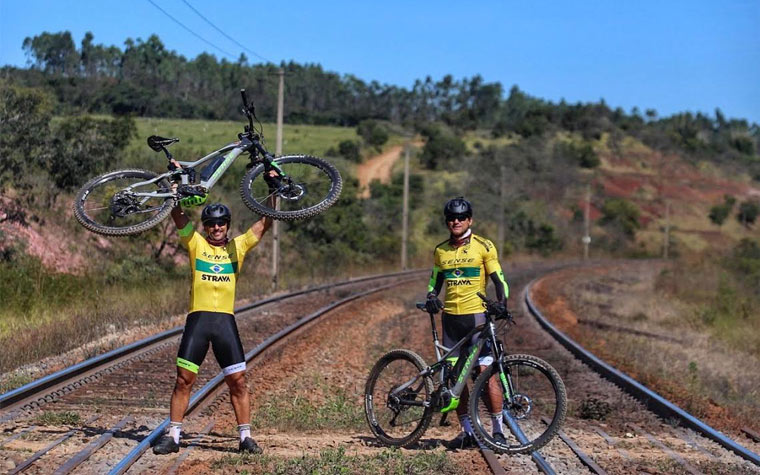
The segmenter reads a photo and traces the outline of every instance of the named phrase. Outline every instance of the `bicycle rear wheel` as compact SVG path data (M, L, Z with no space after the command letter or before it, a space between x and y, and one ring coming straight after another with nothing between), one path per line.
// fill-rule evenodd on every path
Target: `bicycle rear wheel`
M413 380L427 367L421 357L415 353L407 350L393 350L382 357L373 367L365 387L365 414L371 430L376 437L384 444L396 447L408 447L417 442L429 425L432 415L429 405L433 388L433 382L429 376L420 378L401 391L394 391L399 387Z
M162 221L170 214L174 201L173 197L139 197L125 190L128 186L155 179L158 175L149 171L137 169L111 171L92 179L79 190L74 200L74 216L85 228L96 233L111 236L121 236L137 234L151 228ZM171 187L167 180L163 179L132 189L136 192L171 192Z
M512 392L511 397L505 397L504 386L498 375L498 366L494 363L479 375L470 394L470 405L469 410L476 438L483 444L498 453L520 454L532 452L541 448L553 438L561 427L566 415L567 399L565 386L556 370L543 360L531 355L509 355L502 360L506 377ZM499 432L499 425L507 443L502 443L494 437L494 433Z
M274 194L278 197L278 209L273 208L268 204L271 194L268 185L263 178L264 166L258 165L247 172L241 181L240 192L244 203L253 211L261 215L275 219L287 221L312 217L324 211L336 202L342 189L342 179L337 169L328 162L314 156L296 155L276 158L274 162L282 171L286 177L281 186Z

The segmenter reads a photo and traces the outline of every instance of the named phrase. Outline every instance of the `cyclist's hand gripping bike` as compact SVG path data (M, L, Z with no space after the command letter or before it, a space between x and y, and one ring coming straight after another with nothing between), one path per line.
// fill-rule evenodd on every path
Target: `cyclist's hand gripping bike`
M394 350L381 357L371 370L365 389L365 412L371 431L383 444L399 447L409 447L419 440L427 428L434 413L451 411L457 407L469 376L478 370L478 356L485 345L490 345L494 362L478 375L469 398L469 412L476 437L480 443L498 453L528 453L543 447L559 430L565 418L567 402L565 387L557 371L544 361L534 356L522 354L506 355L502 342L496 338L496 321L514 322L505 307L478 294L486 303L485 324L474 329L450 349L439 343L435 322L435 313L430 312L433 339L437 362L429 366L414 352L403 349ZM470 341L476 332L480 332L476 342L452 365L449 355ZM494 438L495 426L501 424L506 443ZM417 307L425 312L425 303L418 303Z
M298 155L275 157L268 153L261 142L261 128L254 128L255 110L242 88L243 112L249 120L243 132L238 134L238 141L229 144L193 162L178 162L182 167L176 167L171 162L173 158L167 147L180 139L155 136L148 137L148 146L155 151L163 151L169 161L169 171L160 175L147 170L135 169L113 171L91 179L77 193L74 205L75 216L84 227L96 233L113 236L136 234L151 228L165 219L178 201L190 197L204 198L240 154L248 153L250 157L249 169L241 181L240 192L244 203L253 211L261 215L281 220L293 220L311 217L327 209L337 201L342 188L342 179L337 169L331 164L317 157ZM201 174L197 173L196 167L202 167ZM272 195L279 199L271 200Z

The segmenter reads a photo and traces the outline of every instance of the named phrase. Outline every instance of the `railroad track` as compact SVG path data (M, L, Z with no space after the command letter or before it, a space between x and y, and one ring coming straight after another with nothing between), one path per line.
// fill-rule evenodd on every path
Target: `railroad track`
M17 415L0 423L0 471L42 473L75 471L82 473L122 473L127 470L175 473L194 449L208 443L207 435L224 440L225 436L214 429L213 418L199 417L196 428L188 417L189 436L178 457L158 461L153 457L139 457L152 440L163 432L168 402L155 396L169 397L174 378L173 365L177 334L161 349L141 347L153 352L142 358L133 358L125 363L114 357L88 383L84 371L76 374L81 386L57 395L55 385L47 385L45 396L53 395L51 400L37 397L38 405L20 409L20 399L7 405L0 417L15 409ZM487 452L483 454L494 473L630 473L642 471L652 473L760 473L756 465L689 429L674 426L656 416L617 387L592 372L589 367L550 337L537 320L518 317L529 313L528 292L524 290L525 306L515 311L521 324L507 336L507 346L514 351L534 354L548 361L560 371L568 388L570 411L562 434L532 456L502 456ZM363 292L380 291L386 284L401 285L418 274L393 274L368 278L276 297L246 310L238 309L238 322L246 349L254 347L246 358L261 358L263 349L277 346L278 333L283 337L320 318L316 306L327 311L345 298L360 298ZM191 408L194 414L208 415L227 405L225 391L213 381L218 372L210 360L202 367ZM575 411L581 399L589 395L613 401L616 416L602 422L575 418ZM47 408L53 411L77 411L84 422L74 429L57 429L28 422L31 417ZM533 279L551 269L547 266L532 266L527 270L512 272L510 282L517 293ZM4 448L20 438L35 442L23 460L15 459L3 467ZM25 416L27 422L14 422ZM113 366L120 366L110 372L106 369Z
M563 376L571 402L565 426L555 439L542 449L527 456L499 456L486 449L481 449L481 453L493 474L542 472L548 474L559 473L691 473L760 473L760 457L757 453L760 443L749 433L745 439L747 447L721 433L629 377L601 361L552 325L532 300L530 290L532 282L525 287L521 300L524 304L521 313L533 315L530 332L540 331L553 340L549 345L534 336L528 338L536 347L526 352L538 355L557 367ZM603 422L578 418L571 411L585 392L619 399L626 413L614 420ZM591 380L595 390L589 390L588 373L593 371L600 376ZM558 350L560 344L564 350Z
M72 471L124 473L163 431L168 423L166 416L168 403L158 397L168 398L174 380L173 361L182 328L178 327L63 370L0 396L0 460L5 459L0 470L13 474L21 471L64 474ZM356 279L277 296L236 309L238 327L245 347L255 346L246 356L247 361L253 361L277 342L335 308L355 299L403 284L423 271L411 271ZM215 405L225 388L222 377L210 357L199 372L189 411L191 415ZM76 412L84 422L79 427L61 431L16 421L23 418L27 421L42 414L45 409L51 414L66 414ZM22 460L16 454L4 449L20 438L39 450ZM124 447L109 446L109 457L119 453L119 460L99 460L99 450L114 439L116 434ZM320 307L315 313L310 310Z

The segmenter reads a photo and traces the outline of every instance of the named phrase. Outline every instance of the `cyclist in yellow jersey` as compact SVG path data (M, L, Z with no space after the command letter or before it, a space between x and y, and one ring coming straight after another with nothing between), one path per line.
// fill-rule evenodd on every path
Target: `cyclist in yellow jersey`
M461 196L450 200L444 205L444 217L450 233L449 239L437 245L434 251L434 265L428 288L426 307L429 311L436 312L442 309L443 345L451 348L473 328L485 323L484 302L476 293L484 294L489 279L494 283L497 301L506 306L509 290L499 263L496 248L490 240L472 233L472 205ZM447 445L451 448L469 448L477 446L467 411L469 390L465 389L456 410L463 431ZM493 362L489 345L479 355L480 370L484 369ZM494 411L495 437L504 437L500 409ZM468 348L464 344L455 357L468 352ZM501 395L494 394L494 404L501 404ZM445 298L442 303L438 296L445 286ZM478 339L476 333L472 342Z
M187 409L192 386L196 379L199 368L211 344L214 354L223 371L225 381L230 389L230 398L236 416L240 437L239 452L261 453L261 449L250 435L250 401L245 376L245 358L234 317L235 285L246 254L251 249L256 246L271 224L271 218L263 218L255 222L245 233L230 240L227 236L231 219L230 210L224 204L209 204L202 210L202 220L206 237L197 232L178 204L172 211L171 215L178 229L181 243L189 252L192 280L190 307L177 357L177 376L171 399L169 433L160 439L153 449L155 454L165 454L178 451L182 420Z

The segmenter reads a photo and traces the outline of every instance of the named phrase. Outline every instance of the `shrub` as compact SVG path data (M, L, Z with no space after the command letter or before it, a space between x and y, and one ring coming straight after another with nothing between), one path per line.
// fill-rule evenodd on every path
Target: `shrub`
M360 143L350 140L344 140L339 143L338 151L341 156L350 161L354 162L358 162L361 160L360 147Z
M379 147L386 143L389 137L388 130L375 120L363 120L357 127L357 132L364 140L369 145Z
M590 143L586 142L577 143L573 142L564 142L559 147L559 151L564 157L584 168L595 168L599 166L601 162L598 156Z
M748 200L741 203L738 210L737 219L740 223L746 227L749 227L754 224L760 211L760 206L757 202Z
M104 171L108 163L114 160L114 156L122 151L127 145L130 139L136 132L136 126L133 120L127 117L111 120L100 120L89 117L74 117L65 120L55 131L53 143L55 155L50 161L48 168L51 177L59 188L70 189L79 186L93 176Z
M638 208L633 203L621 198L612 198L605 201L601 211L603 215L599 222L603 225L613 225L620 228L627 237L632 238L635 236L635 232L640 228L640 224L638 220L640 215Z

